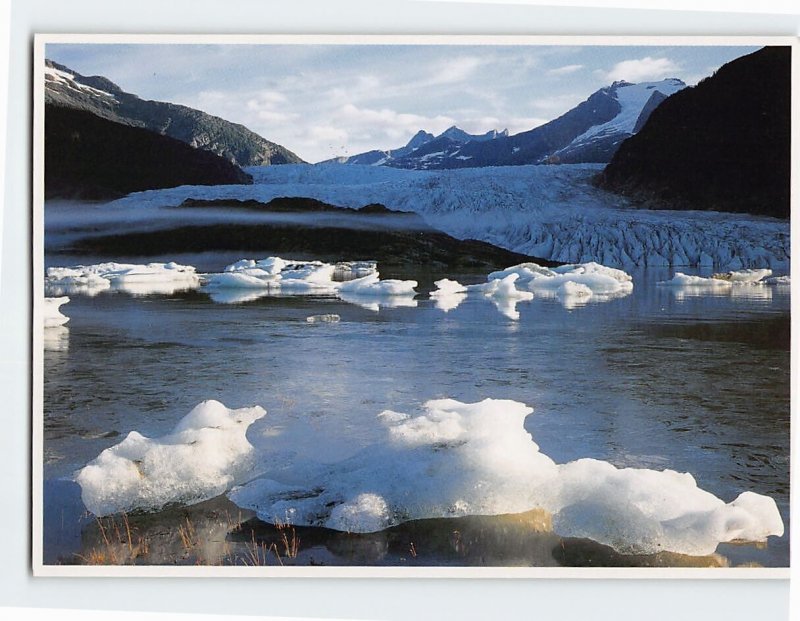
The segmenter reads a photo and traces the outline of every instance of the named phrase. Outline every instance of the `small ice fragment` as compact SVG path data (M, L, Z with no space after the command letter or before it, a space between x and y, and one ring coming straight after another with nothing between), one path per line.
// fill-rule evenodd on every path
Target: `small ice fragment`
M445 278L435 281L437 289L433 291L431 291L429 295L431 298L467 292L467 287L456 281Z
M306 321L309 323L334 323L339 322L341 318L338 314L320 314L306 317Z
M70 297L65 296L54 298L44 298L43 302L43 324L45 328L52 328L61 326L69 321L69 318L60 312L60 307L70 301Z

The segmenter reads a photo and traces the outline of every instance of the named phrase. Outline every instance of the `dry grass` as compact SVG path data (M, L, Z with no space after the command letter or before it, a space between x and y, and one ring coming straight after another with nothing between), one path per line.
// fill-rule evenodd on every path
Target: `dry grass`
M127 515L123 513L119 518L95 518L102 541L102 546L93 548L84 555L75 554L77 558L86 565L116 565L135 564L136 560L148 554L149 550L149 542L147 538L139 535L132 529Z
M275 520L275 527L279 532L284 549L285 556L293 559L298 556L300 544L300 539L297 535L294 527L287 522L284 522L279 519Z

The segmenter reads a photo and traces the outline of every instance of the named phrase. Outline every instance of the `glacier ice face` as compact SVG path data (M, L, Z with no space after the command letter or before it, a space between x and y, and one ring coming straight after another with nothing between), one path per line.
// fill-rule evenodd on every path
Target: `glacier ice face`
M471 405L447 398L425 402L418 416L386 410L377 416L384 427L384 440L341 462L307 471L308 481L288 483L260 477L232 490L228 496L240 506L255 510L261 519L271 522L288 519L298 525L319 526L353 532L375 532L408 520L469 515L494 515L544 509L553 515L554 530L562 536L587 537L628 554L649 554L665 550L692 555L710 555L720 542L736 540L760 541L783 532L783 524L773 499L747 491L728 504L698 486L691 474L638 468L618 468L609 463L593 459L582 459L559 465L541 451L522 423L532 409L516 401L488 399Z
M69 321L69 318L60 312L60 307L69 302L70 298L65 296L54 298L44 298L42 307L43 317L43 324L45 328L54 328L62 326Z
M81 487L82 498L87 509L98 516L135 510L156 511L171 503L192 504L217 496L228 490L249 467L253 448L246 438L246 431L251 424L265 415L265 410L260 407L229 409L219 402L211 400L198 405L178 423L170 434L152 439L133 431L120 443L107 449L77 473L76 480Z
M248 168L256 183L250 186L192 186L136 193L114 202L115 207L150 208L180 204L186 197L270 200L282 196L303 196L345 207L379 202L391 209L420 213L427 223L461 239L480 239L520 253L566 263L596 262L622 268L656 266L686 266L736 270L750 267L789 270L790 234L788 222L733 213L634 209L625 198L611 195L593 186L591 180L603 167L589 164L550 166L515 166L436 171L413 171L382 167L330 164Z

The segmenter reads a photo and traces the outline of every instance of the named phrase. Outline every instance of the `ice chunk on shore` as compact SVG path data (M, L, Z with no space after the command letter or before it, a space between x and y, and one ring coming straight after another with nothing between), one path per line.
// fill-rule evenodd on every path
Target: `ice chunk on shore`
M70 297L65 296L54 298L44 298L42 307L43 313L43 324L45 328L52 328L61 326L69 321L69 318L60 312L60 307L70 301Z
M746 491L729 504L699 488L691 474L638 468L620 468L596 459L583 459L559 465L542 452L522 424L533 409L514 401L488 399L471 405L446 398L426 402L417 416L387 410L377 416L384 427L384 440L339 463L307 471L307 481L282 482L264 477L233 489L228 495L237 505L252 509L267 522L290 515L293 523L357 532L375 532L408 520L466 515L494 515L542 509L553 515L554 531L563 536L588 537L624 553L647 554L665 551L704 556L713 552L719 543L736 540L760 541L783 532L783 522L773 499Z
M62 267L50 267L47 271L45 285L48 291L58 290L74 294L83 293L93 295L98 292L112 287L136 295L144 295L154 293L170 294L180 290L199 288L200 280L193 266L187 266L174 263L125 264L112 262L84 266Z
M83 501L88 510L98 516L135 510L156 511L171 503L192 504L220 495L229 489L248 469L253 448L246 438L246 431L251 424L265 415L265 410L260 407L229 409L219 402L211 400L202 402L178 422L171 434L151 439L133 431L120 443L107 449L77 473L76 480L81 487Z

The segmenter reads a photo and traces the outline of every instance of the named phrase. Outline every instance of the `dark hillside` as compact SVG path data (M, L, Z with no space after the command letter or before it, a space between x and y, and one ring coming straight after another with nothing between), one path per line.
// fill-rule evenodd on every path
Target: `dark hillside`
M741 212L785 218L790 214L791 49L787 47L768 47L726 64L713 76L668 98L655 109L641 131L624 142L598 179L600 187L634 198L647 208L710 210Z

